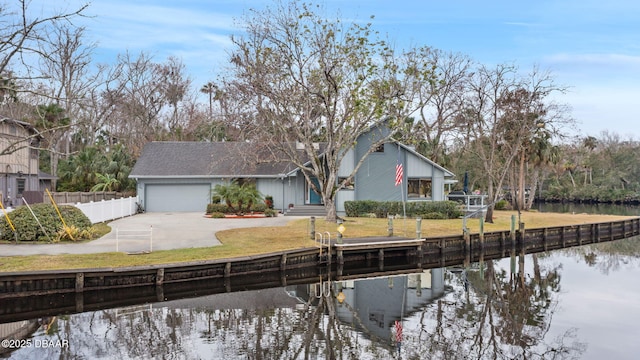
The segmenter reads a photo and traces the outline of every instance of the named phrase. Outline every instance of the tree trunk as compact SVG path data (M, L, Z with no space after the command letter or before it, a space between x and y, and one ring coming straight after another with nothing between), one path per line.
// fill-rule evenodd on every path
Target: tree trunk
M335 199L330 197L326 197L323 199L326 212L326 216L325 220L329 222L336 222L337 218L337 213L335 205Z
M493 182L490 180L487 191L488 195L488 201L490 201L490 203L487 208L487 211L485 217L485 222L489 223L493 223L493 215L494 205L497 200L497 197L494 190Z
M485 222L488 223L493 223L493 216L494 206L493 204L487 207L487 211L485 217Z
M526 186L525 185L526 180L525 171L525 152L526 151L522 150L519 162L518 185L517 204L517 209L523 210L527 209L526 208L525 200L526 201L525 191Z
M568 170L568 174L569 174L572 185L572 186L575 190L576 184L571 170Z
M525 210L529 210L532 208L535 197L536 191L537 193L538 186L542 187L538 180L539 180L539 171L540 170L537 169L533 170L533 172L531 182L532 186L530 192L529 198L526 201L525 206Z

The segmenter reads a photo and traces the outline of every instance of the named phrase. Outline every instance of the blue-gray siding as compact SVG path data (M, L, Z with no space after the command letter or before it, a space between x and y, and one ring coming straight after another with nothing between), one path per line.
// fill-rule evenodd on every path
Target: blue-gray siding
M301 179L301 176L292 176L283 179L263 178L257 179L256 184L257 189L265 196L269 195L273 197L274 203L274 208L278 210L282 210L287 208L289 204L299 205L304 203L304 179Z

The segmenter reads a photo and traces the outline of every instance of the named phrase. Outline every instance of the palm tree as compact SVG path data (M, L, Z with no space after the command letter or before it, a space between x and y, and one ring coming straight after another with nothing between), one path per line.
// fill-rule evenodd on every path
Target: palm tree
M209 98L209 120L211 121L213 117L213 111L212 107L214 94L217 92L217 87L213 82L209 82L201 87L200 92L207 94L208 94Z
M116 178L109 174L104 175L99 173L94 173L99 182L92 187L90 191L94 192L101 191L113 191L118 189L120 185L120 181Z
M250 212L252 205L262 200L263 198L261 193L257 189L255 185L253 184L244 183L242 186L240 186L238 197L239 201L239 206L241 209L241 204L246 204L246 212Z
M228 207L234 212L239 215L250 212L252 205L262 200L262 195L256 188L254 184L245 183L239 186L235 180L230 183L225 185L219 184L214 187L214 195L218 196L223 199Z

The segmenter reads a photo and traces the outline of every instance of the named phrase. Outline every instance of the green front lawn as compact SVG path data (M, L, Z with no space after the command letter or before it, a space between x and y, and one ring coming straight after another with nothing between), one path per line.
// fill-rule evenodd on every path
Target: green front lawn
M186 262L239 257L316 246L309 238L309 221L304 219L290 222L287 226L277 227L266 227L235 229L223 231L216 234L222 245L204 248L193 248L154 252L142 255L128 255L123 253L75 254L44 256L24 256L0 257L0 272L10 272L19 271L125 267ZM631 218L623 216L526 212L521 217L527 228L534 228L614 221ZM387 219L359 218L346 218L344 237L349 238L387 235ZM422 220L422 237L462 234L462 219L451 220ZM516 212L496 211L493 224L486 223L484 228L486 232L510 229L511 215ZM395 219L394 224L394 235L411 237L415 236L416 224L414 219ZM334 239L337 232L336 225L319 219L316 223L316 232L329 231ZM479 219L469 219L467 224L472 232L479 232Z

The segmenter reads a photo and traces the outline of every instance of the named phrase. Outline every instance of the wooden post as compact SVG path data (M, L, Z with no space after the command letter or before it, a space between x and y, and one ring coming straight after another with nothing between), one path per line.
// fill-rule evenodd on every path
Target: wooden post
M518 278L521 283L521 285L524 285L525 279L525 252L524 245L521 250L520 254L518 258Z
M614 222L610 222L609 226L610 230L610 241L613 241L615 239L614 234Z
M388 216L388 235L389 237L393 236L393 218L392 216Z
M465 261L464 259L465 266L469 266L470 265L471 255L471 242L469 230L465 228L463 231L464 231L463 235L465 243Z
M156 293L156 299L158 302L162 302L166 300L164 296L164 292L162 284L158 286L157 285L155 289Z
M227 262L225 265L224 276L226 278L230 277L231 269L231 262Z
M485 242L484 231L484 219L485 218L481 217L479 219L479 238L481 253L484 249Z
M577 238L578 246L581 246L582 244L582 238L581 225L578 225L577 228L577 232L576 236Z
M285 271L286 269L287 258L287 254L285 253L283 253L281 257L280 265L280 269L281 271Z
M417 217L416 220L416 239L420 239L422 238L421 225L422 219L421 217Z
M521 247L521 253L524 254L526 249L525 250L526 245L525 238L525 224L524 222L520 222L519 225L519 231L518 229L520 239Z
M156 282L155 280L156 285L162 285L164 280L164 268L159 268L161 269L157 269L156 278Z
M311 216L309 222L310 220L310 238L311 240L315 240L315 217L313 216Z
M384 267L384 251L383 249L379 249L378 255L379 263L379 270L382 271L383 271Z
M78 292L82 292L84 289L84 273L80 272L78 273L76 273L75 282L75 291Z
M516 216L512 214L511 219L510 237L511 239L512 249L515 249L516 245Z
M441 267L445 267L446 260L445 257L446 240L443 238L441 239L440 240L440 261Z
M76 292L75 295L75 297L76 311L80 313L80 312L84 312L84 293L82 292Z

